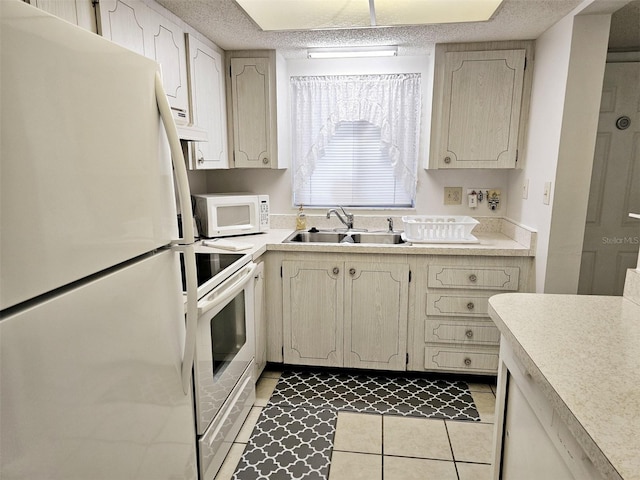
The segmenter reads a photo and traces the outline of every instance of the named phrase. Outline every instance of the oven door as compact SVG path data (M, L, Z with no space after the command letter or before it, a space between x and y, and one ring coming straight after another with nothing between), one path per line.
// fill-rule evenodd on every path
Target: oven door
M197 434L203 434L230 394L255 356L254 335L253 290L253 275L257 264L250 262L198 301L198 320L194 367L194 381L197 422Z

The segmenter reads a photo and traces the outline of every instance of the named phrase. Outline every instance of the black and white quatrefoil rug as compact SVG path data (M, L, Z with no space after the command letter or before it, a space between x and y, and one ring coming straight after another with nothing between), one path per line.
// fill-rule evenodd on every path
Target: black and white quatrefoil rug
M397 374L392 376L364 373L348 373L301 369L284 371L267 405L262 411L234 475L233 480L327 480L338 411L476 421L480 418L466 382L437 379Z

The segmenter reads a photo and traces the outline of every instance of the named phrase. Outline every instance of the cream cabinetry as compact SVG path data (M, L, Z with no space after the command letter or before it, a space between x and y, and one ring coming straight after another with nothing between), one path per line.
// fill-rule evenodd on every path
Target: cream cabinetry
M229 141L232 146L232 165L236 168L286 168L283 152L284 142L278 142L282 133L278 128L278 102L284 102L287 95L278 95L277 75L279 70L279 62L285 61L276 56L276 51L264 50L262 51L237 51L227 52L227 60L230 76L230 81L227 90L228 99Z
M257 267L254 276L254 308L255 330L255 374L253 378L257 381L266 365L267 326L266 321L265 282L265 273L264 262L257 262Z
M406 370L406 353L409 267L405 256L394 257L369 256L365 258L340 255L314 256L314 260L283 260L282 265L282 277L283 359L285 363L342 367L393 370Z
M415 307L413 328L414 338L410 366L412 370L422 371L427 370L496 375L499 358L499 331L488 316L488 300L492 295L502 292L527 291L531 260L527 258L511 257L444 257L425 256L416 259Z
M186 41L188 65L191 118L194 125L206 131L208 142L189 142L188 164L190 169L198 170L203 169L229 168L227 140L225 76L224 71L224 60L220 53L190 34L186 34Z
M558 480L599 480L603 478L553 406L516 356L508 343L504 341L500 350L500 370L497 395L497 415L494 451L494 462L493 479L501 479L535 480L543 478Z
M29 0L30 4L35 6L40 9L45 11L95 33L97 32L96 18L94 6L92 0Z
M190 121L188 98L187 70L185 36L182 27L152 9L140 0L101 0L99 4L98 17L98 30L101 35L127 48L156 61L161 65L163 84L177 124L186 124Z
M528 105L530 79L525 73L529 44L525 42L511 42L494 49L486 48L497 44L481 45L437 45L436 50L436 72L434 86L434 106L432 118L432 142L430 156L430 168L516 168L525 132L525 123Z
M343 344L344 314L343 309L344 269L340 261L282 261L282 270L284 362L291 364L316 365L337 367L343 365Z

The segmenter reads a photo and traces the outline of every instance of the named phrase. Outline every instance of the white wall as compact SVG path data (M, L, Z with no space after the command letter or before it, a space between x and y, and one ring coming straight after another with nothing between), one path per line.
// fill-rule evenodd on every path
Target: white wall
M287 61L287 74L284 80L288 85L290 76L301 75L337 75L383 73L422 73L422 85L421 155L419 162L416 208L411 210L394 210L394 214L433 214L495 216L504 216L506 211L508 176L507 171L476 170L454 171L427 171L422 167L427 165L430 135L431 107L433 84L433 57L434 45L428 45L421 56L404 56L382 59L363 59L327 60L291 59ZM292 205L292 191L291 170L265 170L243 169L244 170L212 171L207 174L207 189L212 192L248 191L270 194L272 213L282 214L295 213L296 209ZM465 202L458 206L445 206L444 204L444 186L463 187L463 193L468 188L498 188L503 192L502 204L498 210L494 211L489 210L485 201L478 209L469 209ZM359 213L382 214L381 210L360 210ZM278 112L279 121L290 116L288 112ZM290 148L278 149L289 155ZM284 124L289 125L285 119Z
M578 280L587 203L608 37L610 15L578 15L592 0L588 0L552 27L536 40L535 59L527 148L527 163L521 171L512 171L509 176L510 201L507 212L508 217L538 230L538 248L536 254L536 291L551 293L576 293ZM543 205L544 182L552 182L551 204ZM529 183L528 199L522 199L522 186L527 179Z

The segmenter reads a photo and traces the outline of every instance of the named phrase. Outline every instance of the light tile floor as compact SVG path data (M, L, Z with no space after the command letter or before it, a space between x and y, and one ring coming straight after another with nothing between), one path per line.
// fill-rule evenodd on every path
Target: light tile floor
M329 475L329 480L411 480L415 479L462 480L489 480L491 470L491 454L495 401L495 385L469 382L469 387L481 419L477 422L345 412L339 412ZM255 405L247 418L215 480L231 480L261 411L266 405L274 390L280 375L279 371L265 371L257 384Z

